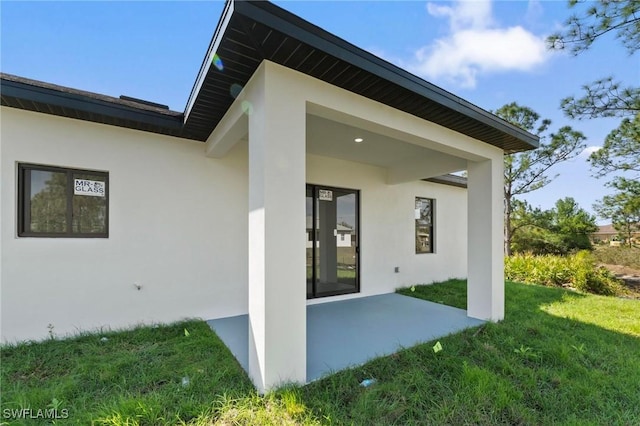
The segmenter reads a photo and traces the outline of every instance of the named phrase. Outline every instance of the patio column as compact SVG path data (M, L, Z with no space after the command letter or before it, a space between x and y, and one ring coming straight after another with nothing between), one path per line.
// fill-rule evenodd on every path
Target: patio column
M305 103L269 63L263 63L247 86L246 110L249 115L249 217L248 229L249 243L248 247L249 374L260 393L284 383L306 381L306 293L305 246L306 242L305 205Z
M503 242L503 165L502 152L491 159L479 162L468 161L468 259L467 310L468 316L485 320L498 321L504 319L504 265Z

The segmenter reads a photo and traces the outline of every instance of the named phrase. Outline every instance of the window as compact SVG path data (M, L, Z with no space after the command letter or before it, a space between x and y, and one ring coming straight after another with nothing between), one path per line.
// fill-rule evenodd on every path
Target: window
M434 253L434 237L433 220L434 200L432 199L416 197L415 202L415 246L416 254L423 253Z
M108 237L108 173L101 172L69 169L49 166L26 164L18 164L18 235L29 237L87 237L104 238Z

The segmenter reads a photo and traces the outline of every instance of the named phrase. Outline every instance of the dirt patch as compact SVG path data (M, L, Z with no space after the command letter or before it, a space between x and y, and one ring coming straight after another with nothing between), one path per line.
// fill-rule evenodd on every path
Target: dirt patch
M628 277L640 279L640 270L631 268L627 266L617 265L603 264L599 266L603 266L617 276L628 276Z
M640 299L640 270L621 265L602 264L600 266L604 267L615 275L619 279L624 282L627 288L633 293L633 297Z

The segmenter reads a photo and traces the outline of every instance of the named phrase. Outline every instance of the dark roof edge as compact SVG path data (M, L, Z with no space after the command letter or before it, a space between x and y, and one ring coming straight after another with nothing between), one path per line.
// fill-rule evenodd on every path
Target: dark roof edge
M357 67L373 73L411 91L433 100L453 110L506 133L520 140L533 148L539 147L539 137L528 132L485 110L431 83L408 72L397 66L374 55L273 4L267 1L226 0L235 4L234 11L276 29L289 36L297 38L312 46L346 61Z
M133 102L137 104L140 104L157 108L164 110L169 110L169 106L167 105L161 104L154 102L141 99L124 95L120 95L119 98L121 100Z
M160 126L169 129L180 129L183 123L182 113L112 97L51 84L15 76L8 74L0 73L0 95L27 101L35 102L117 118L137 121L143 123Z
M186 103L184 111L184 121L188 118L191 109L207 73L213 59L213 55L215 54L214 48L218 39L224 32L233 13L234 7L234 1L226 0L224 8L206 52L205 56L201 65Z
M463 188L467 188L467 178L451 174L445 174L445 175L424 179L422 180L425 181L440 184L458 187Z

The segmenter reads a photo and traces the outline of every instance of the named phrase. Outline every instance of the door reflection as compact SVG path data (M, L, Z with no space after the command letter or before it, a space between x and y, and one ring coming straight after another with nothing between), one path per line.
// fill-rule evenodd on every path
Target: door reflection
M306 207L307 214L307 298L350 293L359 291L358 270L358 191L315 186L309 185L307 189Z

